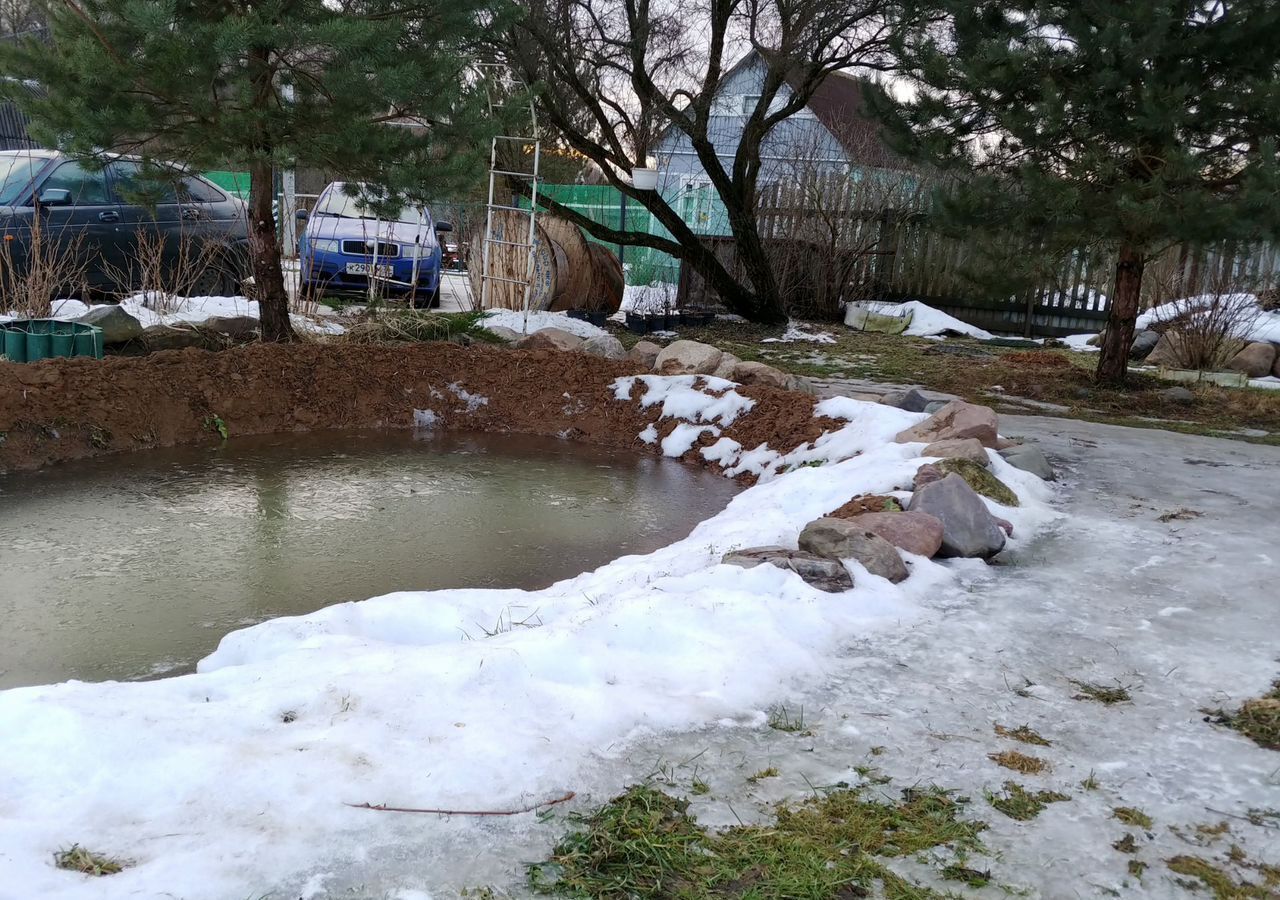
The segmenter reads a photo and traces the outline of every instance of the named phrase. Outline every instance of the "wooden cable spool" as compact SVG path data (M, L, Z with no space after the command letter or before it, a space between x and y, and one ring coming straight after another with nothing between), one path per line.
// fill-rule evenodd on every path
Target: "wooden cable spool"
M592 264L590 245L579 227L566 219L550 215L539 215L537 222L553 242L561 247L564 253L566 264L559 272L560 291L550 307L552 311L591 308Z
M624 294L625 280L622 263L614 252L603 245L590 242L589 247L592 277L589 292L589 309L604 311L611 315L620 309Z
M508 210L493 210L491 238L505 243L488 244L489 262L487 273L484 266L485 236L483 222L470 239L472 254L469 277L476 304L480 303L483 293L482 273L492 276L488 284L488 308L524 309L524 285L528 272L528 251L529 219L527 214ZM569 267L565 251L554 243L540 223L540 217L535 222L533 245L534 261L529 303L529 310L539 311L548 310L561 290L561 269Z

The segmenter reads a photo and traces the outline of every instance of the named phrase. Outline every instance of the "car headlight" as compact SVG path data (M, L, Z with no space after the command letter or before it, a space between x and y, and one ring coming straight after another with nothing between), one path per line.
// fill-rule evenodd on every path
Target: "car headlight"
M330 253L340 253L340 241L333 239L313 239L308 242L309 250L313 252Z

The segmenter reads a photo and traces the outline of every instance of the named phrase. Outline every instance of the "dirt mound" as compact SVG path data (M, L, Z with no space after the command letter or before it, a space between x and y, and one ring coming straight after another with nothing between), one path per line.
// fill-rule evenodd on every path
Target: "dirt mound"
M678 423L658 420L659 408L614 401L611 383L619 376L639 373L635 363L577 354L439 343L358 345L331 344L249 345L216 352L191 348L129 358L47 360L34 364L0 363L0 471L35 468L55 462L115 452L220 439L220 431L235 435L336 428L413 427L416 410L427 410L440 428L560 436L595 444L655 452L636 435L652 422L665 437ZM756 406L723 433L750 449L764 442L783 453L815 438L834 423L814 419L811 396L753 385L739 390L756 400ZM701 461L694 449L685 457Z

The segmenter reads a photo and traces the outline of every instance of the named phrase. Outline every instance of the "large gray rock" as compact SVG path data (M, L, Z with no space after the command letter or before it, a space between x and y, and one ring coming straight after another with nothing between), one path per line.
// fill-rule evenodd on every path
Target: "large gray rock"
M1001 457L1011 465L1036 475L1044 480L1051 481L1055 479L1055 473L1045 454L1036 446L1032 444L1021 444L998 451Z
M1182 366L1182 361L1184 356L1181 337L1178 333L1171 331L1165 331L1159 338L1155 345L1143 361L1148 365L1170 368L1178 368Z
M518 340L514 346L519 349L536 350L548 349L564 352L577 350L583 342L582 338L562 329L551 327L546 327Z
M581 343L577 349L582 352L613 360L620 360L625 358L627 353L620 340L609 333L588 338Z
M812 388L806 380L760 362L739 362L733 369L731 380L743 385L764 385L789 390L812 392Z
M1195 395L1190 389L1180 386L1176 386L1158 391L1158 396L1165 400L1182 404L1192 404L1196 400Z
M765 564L795 572L807 583L820 590L831 593L836 593L852 589L854 585L852 577L844 565L837 560L822 557L811 553L774 546L768 546L734 551L724 556L722 563L746 568L752 568Z
M1005 534L987 508L986 504L961 476L952 474L938 481L923 485L916 490L908 506L908 511L925 513L941 520L943 527L943 537L939 554L944 557L989 558L1000 552L1005 544Z
M983 466L989 466L989 460L986 449L976 438L950 438L931 443L924 448L921 455L925 457L935 457L943 459L959 458L969 460Z
M937 411L929 418L899 433L894 440L899 443L923 442L927 444L946 439L974 438L986 447L994 447L998 440L996 413L990 408L973 404L960 400L953 400Z
M654 342L646 341L640 341L631 348L626 357L627 359L638 363L648 370L653 369L662 347Z
M1130 359L1136 361L1145 360L1151 353L1159 342L1161 336L1156 331L1143 330L1136 333L1128 355Z
M486 328L486 330L504 342L510 344L514 344L522 338L521 334L513 329L503 326L491 326Z
M251 338L257 333L259 326L258 319L246 316L211 316L198 326L203 330L226 336L230 338L245 339Z
M896 391L885 394L879 402L883 404L911 412L925 412L930 402L918 389L912 388L904 391Z
M855 517L855 523L904 551L931 558L938 553L941 547L944 531L942 522L934 516L921 512L868 512Z
M203 344L205 339L201 333L193 328L189 327L162 325L158 324L145 328L139 338L150 350L182 349Z
M93 307L76 321L95 326L103 330L103 345L113 345L126 343L140 337L144 329L140 322L121 307L114 305Z
M714 373L723 359L723 352L717 348L703 343L686 340L677 340L666 347L659 353L655 361L654 371L662 375L695 374L709 375Z
M719 364L711 374L715 377L722 378L728 380L733 380L735 368L742 363L742 360L733 354L726 352L722 352L722 357Z
M798 543L801 550L834 559L855 559L873 574L886 578L895 584L909 576L906 566L894 545L862 525L860 516L852 519L821 518L809 523L801 532Z
M1243 373L1251 378L1257 378L1269 376L1277 359L1277 351L1275 346L1268 342L1253 342L1248 344L1227 363L1227 369Z

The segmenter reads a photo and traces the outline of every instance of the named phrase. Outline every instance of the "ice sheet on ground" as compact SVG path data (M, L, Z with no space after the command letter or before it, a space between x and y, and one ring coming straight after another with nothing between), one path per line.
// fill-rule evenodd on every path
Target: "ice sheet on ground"
M528 313L527 326L524 312L508 310L492 310L479 322L483 327L490 328L502 327L511 329L522 334L531 334L544 328L555 327L585 339L609 334L605 330L584 320L569 317L565 312L532 311Z
M892 443L892 435L923 417L886 406L840 398L819 404L818 413L848 423L790 454L785 475L777 468L682 540L647 556L629 556L541 591L483 590L408 591L266 622L228 635L195 674L143 683L69 683L0 692L0 897L9 885L21 885L21 895L101 900L170 894L190 900L220 900L315 884L361 884L369 891L435 890L440 873L432 858L471 859L506 848L492 846L499 823L384 814L347 806L364 802L451 809L509 809L552 798L595 780L602 764L638 739L675 730L757 728L758 710L779 696L821 682L852 645L916 621L940 594L987 567L911 560L912 576L900 585L867 576L841 597L817 592L792 573L768 566L747 570L718 564L732 548L795 544L801 527L859 493L891 491L913 479L922 445ZM702 378L696 400L693 377L668 379L670 388L648 375L641 382L685 426L730 420L745 407L728 381ZM1015 524L1015 548L1054 518L1048 485L997 461L996 472L1024 499L1023 507L998 511ZM91 880L52 867L52 852L73 842L134 861L122 874ZM510 825L518 836L539 825L531 814ZM647 774L630 771L609 777L621 786ZM736 451L722 440L715 451L726 458ZM747 452L779 456L764 445Z
M911 316L911 323L903 333L909 336L929 337L947 334L957 334L984 340L992 339L994 335L929 306L919 301L909 301L901 303L894 303L876 301L858 304L872 312L899 317Z
M1089 341L1094 340L1098 338L1098 332L1093 332L1067 336L1061 339L1071 349L1078 352L1100 352L1100 347L1095 344L1090 344Z

